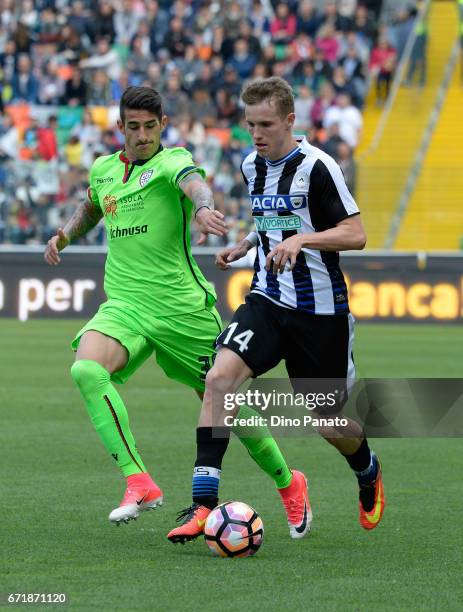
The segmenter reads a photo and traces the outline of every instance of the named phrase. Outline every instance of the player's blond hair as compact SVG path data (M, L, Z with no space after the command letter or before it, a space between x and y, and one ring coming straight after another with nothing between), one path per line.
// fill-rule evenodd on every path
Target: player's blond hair
M283 79L279 77L271 77L263 79L258 79L251 82L242 89L241 98L246 105L255 105L268 100L274 104L279 115L284 118L289 114L294 112L294 94L289 84Z

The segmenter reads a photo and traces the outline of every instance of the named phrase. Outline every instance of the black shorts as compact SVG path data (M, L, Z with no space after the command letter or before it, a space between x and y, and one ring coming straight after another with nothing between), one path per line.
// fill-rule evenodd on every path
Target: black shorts
M296 392L312 392L311 381L326 379L341 381L355 377L352 349L353 345L353 318L351 314L335 315L321 315L311 314L278 306L265 297L252 292L237 310L227 328L217 337L216 344L217 348L226 347L240 356L256 377L270 370L284 360L287 372Z

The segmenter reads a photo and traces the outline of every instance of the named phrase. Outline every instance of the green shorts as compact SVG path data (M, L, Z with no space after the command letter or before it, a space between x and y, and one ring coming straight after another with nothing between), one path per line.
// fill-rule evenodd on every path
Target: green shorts
M157 362L167 376L200 391L204 391L205 376L215 357L215 339L221 331L221 321L220 316L214 307L192 313L169 317L155 317L139 310L127 303L116 300L109 300L102 304L93 318L78 332L71 345L73 350L77 350L82 335L87 331L92 330L100 332L117 340L128 350L129 360L124 368L112 374L111 379L116 383L123 383L155 352Z

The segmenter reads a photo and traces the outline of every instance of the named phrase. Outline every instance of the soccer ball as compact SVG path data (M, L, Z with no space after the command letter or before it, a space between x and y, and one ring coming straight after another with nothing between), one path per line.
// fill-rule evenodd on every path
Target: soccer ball
M213 555L224 557L248 557L254 555L262 545L264 532L264 528L262 520L253 508L243 502L232 501L220 505L211 511L205 523L204 532L205 540Z

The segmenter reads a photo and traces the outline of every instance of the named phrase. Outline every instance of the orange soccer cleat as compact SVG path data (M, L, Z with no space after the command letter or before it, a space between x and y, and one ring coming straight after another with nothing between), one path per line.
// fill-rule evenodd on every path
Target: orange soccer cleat
M127 488L124 497L119 506L110 513L109 520L118 525L122 522L127 523L131 520L136 520L140 512L153 509L162 505L163 501L163 494L160 488L146 472L132 475L127 478Z
M211 511L211 509L193 502L191 506L178 513L177 520L178 522L182 521L182 524L168 533L167 538L173 543L184 543L194 539L203 534L206 520Z
M379 523L384 513L385 501L384 490L383 486L381 465L375 454L373 459L377 461L378 467L376 479L370 485L360 485L359 496L359 521L361 526L365 529L370 530L375 528Z
M302 472L294 470L292 473L293 477L289 486L278 490L286 511L291 538L296 539L302 538L310 531L312 520L312 513L308 495L307 479Z

